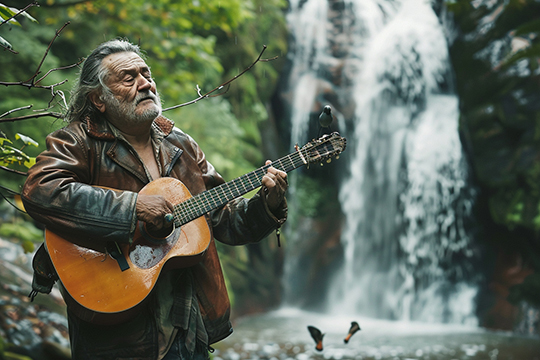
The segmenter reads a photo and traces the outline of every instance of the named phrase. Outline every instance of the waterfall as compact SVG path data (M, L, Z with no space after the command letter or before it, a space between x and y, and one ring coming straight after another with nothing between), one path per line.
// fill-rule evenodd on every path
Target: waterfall
M324 307L328 313L356 314L389 319L476 324L474 300L477 292L472 270L476 253L466 223L472 212L474 193L468 182L468 171L458 133L458 99L452 88L452 74L448 57L448 44L442 23L429 0L292 0L288 20L293 40L291 44L289 86L291 97L291 143L305 143L311 118L328 102L336 115L336 125L348 142L345 170L340 175L339 201L345 218L341 230L343 261L327 288ZM287 254L285 278L300 267L295 262L297 254ZM294 286L285 284L285 301ZM291 242L302 241L290 231ZM291 186L294 212L295 182Z

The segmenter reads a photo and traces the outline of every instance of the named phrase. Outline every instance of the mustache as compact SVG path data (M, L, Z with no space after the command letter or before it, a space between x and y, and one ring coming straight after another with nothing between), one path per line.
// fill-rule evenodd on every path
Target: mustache
M155 94L148 90L147 92L140 93L136 96L135 100L135 104L137 105L141 102L148 99L151 99L154 103L159 104L159 95Z

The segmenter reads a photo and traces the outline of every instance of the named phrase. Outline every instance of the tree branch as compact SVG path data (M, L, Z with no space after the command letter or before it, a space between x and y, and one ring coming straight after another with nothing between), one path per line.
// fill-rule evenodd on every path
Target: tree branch
M267 47L266 45L263 45L263 48L258 57L250 66L245 69L240 73L217 87L206 93L201 95L200 87L197 84L197 92L199 97L195 99L185 103L166 108L162 110L163 112L171 110L189 105L197 102L203 99L210 97L210 94L222 89L227 86L235 80L251 69L257 62L266 62L271 61L277 59L277 56L269 59L261 59L261 58ZM219 94L213 95L214 96L218 96L222 95L228 91L228 86L225 91Z
M68 81L67 79L58 83L50 85L36 85L31 83L25 82L0 82L0 85L9 86L17 86L15 85L23 86L29 88L39 88L44 89L53 90L54 87L61 85L67 82Z
M18 54L18 52L10 48L5 46L2 44L0 44L4 49L5 50L9 51L14 54Z
M38 66L34 75L29 79L25 82L31 82L33 86L34 85L34 81L40 72L41 67L44 63L45 59L48 54L53 43L63 30L66 26L70 24L69 20L59 29L61 30L57 30L54 37L53 38L50 42ZM51 72L48 72L45 76L40 79L40 81L46 76Z
M62 81L55 84L43 86L38 84L54 71L70 69L79 65L83 62L83 59L79 60L77 63L61 67L51 69L43 76L36 81L35 80L38 75L39 75L41 67L45 59L48 54L53 43L60 33L71 22L66 22L60 30L56 31L54 38L51 41L42 58L40 63L37 68L37 69L32 77L26 81L12 82L6 82L0 81L0 85L9 86L23 86L29 88L40 88L49 90L54 91L54 87L61 85L68 81L67 79Z
M64 70L69 69L77 66L81 64L84 60L85 59L82 59L77 62L77 63L61 67L51 69L42 77L35 82L35 84L37 84L47 77L50 73L55 72L53 71ZM64 80L66 81L52 85L53 86L61 85L62 84L66 82L68 80Z
M21 107L14 109L13 109L1 115L0 114L0 118L2 118L10 114L20 110L30 109L33 105L29 105Z
M9 168L4 166L0 166L0 169L5 171L13 173L24 176L27 176L27 173L25 172L20 171Z
M54 112L43 112L45 113L40 113L11 118L4 119L0 119L0 123L4 123L11 122L26 120L34 118L47 117L53 117L59 119L63 119L64 115L60 113Z

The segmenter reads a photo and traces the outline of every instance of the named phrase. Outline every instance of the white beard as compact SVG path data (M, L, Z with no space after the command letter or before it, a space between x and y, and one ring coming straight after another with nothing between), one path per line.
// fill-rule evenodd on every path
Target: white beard
M151 122L161 115L162 109L161 104L161 100L158 93L155 94L149 91L144 93L139 93L135 99L132 102L120 101L110 92L106 90L101 98L105 105L108 118L113 120L113 122L122 122L126 124L138 124ZM151 96L157 107L148 108L140 113L137 113L137 105L140 100L148 97Z

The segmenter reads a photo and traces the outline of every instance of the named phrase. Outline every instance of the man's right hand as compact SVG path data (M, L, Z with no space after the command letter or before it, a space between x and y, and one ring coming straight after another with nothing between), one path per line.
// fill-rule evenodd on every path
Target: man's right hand
M165 221L165 214L172 214L174 209L173 205L162 196L160 195L143 195L139 194L136 203L136 211L137 219L151 225L152 228L156 230L160 230L171 226L171 223Z

